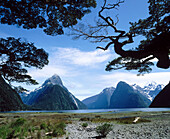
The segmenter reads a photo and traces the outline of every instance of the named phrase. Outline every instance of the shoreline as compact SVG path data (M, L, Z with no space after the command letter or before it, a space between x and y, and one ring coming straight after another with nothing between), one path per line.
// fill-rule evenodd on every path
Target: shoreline
M65 113L76 114L81 113L79 114L84 113L82 114L91 113L113 113L111 114L120 113L125 113L140 112L157 112L170 111L170 108L121 108L119 109L88 109L72 110L28 110L12 111L0 111L0 114L16 113L20 114L25 113Z

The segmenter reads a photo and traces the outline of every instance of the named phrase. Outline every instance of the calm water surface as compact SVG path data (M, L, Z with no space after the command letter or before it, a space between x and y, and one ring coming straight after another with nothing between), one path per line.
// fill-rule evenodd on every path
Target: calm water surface
M34 111L14 111L0 112L1 113L32 113L36 112L34 113L40 112L38 113L45 112L50 112L65 113L97 113L106 112L115 113L128 112L132 112L139 111L146 112L161 111L170 111L170 108L124 108L120 109L92 109L76 110L54 110L50 111L52 110L46 111L48 110Z

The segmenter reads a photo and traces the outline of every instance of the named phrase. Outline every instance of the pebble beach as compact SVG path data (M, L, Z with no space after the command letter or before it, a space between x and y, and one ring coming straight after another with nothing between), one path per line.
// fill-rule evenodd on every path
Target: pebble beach
M161 115L161 119L157 119L156 115L155 117L152 121L147 123L131 124L117 124L110 122L113 126L111 131L109 133L105 138L106 139L170 139L170 121L168 117L167 119L167 115ZM67 139L65 138L72 139L89 139L100 138L96 132L95 130L97 126L101 125L101 123L96 123L88 122L88 126L85 128L84 128L81 126L83 122L76 121L71 124L68 124L66 128L67 134L59 139Z

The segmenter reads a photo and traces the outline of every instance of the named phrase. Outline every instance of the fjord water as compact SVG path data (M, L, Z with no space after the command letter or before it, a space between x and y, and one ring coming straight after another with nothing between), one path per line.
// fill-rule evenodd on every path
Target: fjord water
M144 112L151 112L166 111L170 111L170 108L124 108L120 109L92 109L76 110L50 110L52 111L48 110L34 111L12 111L0 112L1 113L41 113L48 112L52 113L50 112L59 113L101 113L105 112L108 113L106 112L113 113L129 112L135 112L139 111Z

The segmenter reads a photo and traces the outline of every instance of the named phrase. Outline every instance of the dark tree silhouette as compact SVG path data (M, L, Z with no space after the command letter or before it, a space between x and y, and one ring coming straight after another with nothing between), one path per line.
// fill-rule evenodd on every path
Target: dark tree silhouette
M75 25L84 15L90 12L91 7L96 8L96 0L0 0L0 24L16 25L25 29L42 28L44 32L48 35L52 35L52 36L64 34L63 28ZM31 76L27 74L27 67L35 67L40 69L44 67L44 66L48 64L48 54L42 49L38 49L31 43L25 41L21 41L21 38L17 39L12 37L6 39L0 38L0 75L4 77L9 83L14 81L19 82L25 82L28 84L38 84ZM22 87L18 87L19 90L23 90Z
M170 11L169 2L166 0L149 0L149 12L150 16L147 18L134 23L129 23L131 24L130 31L126 32L122 30L118 30L116 26L119 20L116 15L117 21L115 22L113 18L109 16L104 16L104 11L108 10L117 9L124 0L120 0L116 3L112 4L107 4L107 0L104 0L104 4L98 14L99 18L100 19L96 22L96 26L89 25L85 28L84 25L79 26L79 28L73 28L73 32L72 35L75 35L75 38L84 37L84 39L92 39L92 42L107 42L108 44L104 47L96 47L100 49L107 50L113 44L115 52L121 56L113 60L107 65L106 69L107 71L120 69L124 68L127 70L138 70L139 74L143 74L149 72L151 72L153 63L150 61L155 58L159 59L158 60L157 65L158 68L168 69L170 66L170 57L169 59L170 51L170 17L169 15ZM133 38L139 35L142 35L146 37L146 39L141 41L140 45L133 49L127 50L123 49L124 46L129 43L133 43ZM110 34L111 31L107 31L107 28L111 28L115 34ZM125 39L122 41L120 40ZM89 30L86 29L89 28Z
M37 84L37 82L33 79L32 79L30 75L27 75L27 71L26 67L35 67L41 69L46 65L48 64L48 54L42 49L37 49L34 45L33 43L22 42L21 39L17 39L10 37L6 39L0 39L0 73L7 81L12 82L14 81L19 82L25 82L28 84Z
M92 7L96 7L96 1L94 0L9 0L1 0L0 3L0 20L1 24L16 25L21 26L26 29L30 29L40 27L38 28L43 28L45 33L49 35L60 35L64 33L63 28L64 27L68 27L77 24L78 20L79 20L86 14L90 12L90 8Z

